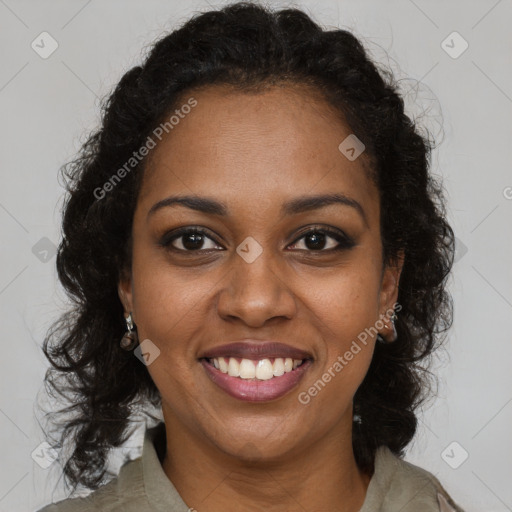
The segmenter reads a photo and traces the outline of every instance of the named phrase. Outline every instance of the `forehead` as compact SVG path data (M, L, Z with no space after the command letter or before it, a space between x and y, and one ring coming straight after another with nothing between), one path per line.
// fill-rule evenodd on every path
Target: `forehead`
M318 91L308 86L292 84L281 84L258 90L240 91L228 86L211 86L186 92L177 103L174 124L157 142L148 160L139 198L144 203L157 200L166 194L181 192L203 195L221 194L224 201L243 202L253 198L261 203L310 192L338 192L355 195L361 201L375 201L376 189L369 176L367 159L364 153L352 162L337 148L352 132L340 113L329 105ZM190 103L191 98L197 103L193 108L180 110L180 106Z

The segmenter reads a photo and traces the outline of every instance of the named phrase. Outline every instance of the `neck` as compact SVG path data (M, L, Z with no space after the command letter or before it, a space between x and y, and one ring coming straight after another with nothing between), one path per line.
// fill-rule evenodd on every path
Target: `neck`
M170 418L166 418L167 451L162 465L164 471L188 506L200 512L228 512L232 510L261 511L306 510L312 512L335 510L346 512L358 512L363 505L370 477L359 470L354 457L351 438L351 422L347 432L331 431L315 444L294 451L276 460L244 460L228 454L178 424Z

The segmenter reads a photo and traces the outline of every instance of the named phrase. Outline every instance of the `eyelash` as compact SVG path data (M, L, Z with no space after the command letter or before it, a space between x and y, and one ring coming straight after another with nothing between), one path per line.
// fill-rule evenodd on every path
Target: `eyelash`
M298 238L289 245L294 245L307 236L313 233L320 233L332 238L338 242L338 246L330 249L321 249L317 250L299 249L311 253L328 253L351 249L355 244L354 240L342 232L323 227L313 227L302 233ZM188 234L193 234L202 235L208 238L218 245L220 245L210 236L208 231L202 228L194 227L195 228L185 227L170 233L165 234L162 238L159 245L173 252L190 253L198 253L208 251L218 251L218 249L202 249L194 250L178 249L172 246L172 242Z

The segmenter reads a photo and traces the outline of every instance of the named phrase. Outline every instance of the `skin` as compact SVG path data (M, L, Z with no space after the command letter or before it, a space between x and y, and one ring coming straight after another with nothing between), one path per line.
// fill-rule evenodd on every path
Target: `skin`
M203 512L255 510L358 511L363 504L371 475L363 474L356 465L351 442L353 396L368 370L376 339L372 339L306 406L298 402L298 394L309 389L348 349L359 333L373 324L396 302L401 265L383 267L378 191L364 166L365 154L351 162L341 154L337 147L352 131L316 92L304 86L280 85L258 92L237 92L217 85L188 93L198 104L154 149L140 191L133 223L133 256L131 273L119 283L119 294L127 314L131 311L141 340L150 339L162 352L147 368L161 394L167 437L167 452L162 467L188 506ZM244 338L273 339L304 349L315 359L298 387L277 400L261 403L243 402L231 397L210 381L197 357L206 349ZM335 204L292 215L282 215L281 208L285 202L303 195L340 193L360 203L364 216L353 206ZM162 208L148 216L151 207L166 197L177 194L203 196L223 202L229 211L226 216L203 213L178 205ZM324 248L314 251L304 234L311 227L339 229L354 239L355 246L338 251L328 251L339 243L327 234ZM209 231L201 249L185 251L186 236L176 239L166 248L158 244L165 234L185 226L201 226ZM248 235L260 243L263 253L249 264L235 250ZM387 338L391 334L385 327L380 332Z

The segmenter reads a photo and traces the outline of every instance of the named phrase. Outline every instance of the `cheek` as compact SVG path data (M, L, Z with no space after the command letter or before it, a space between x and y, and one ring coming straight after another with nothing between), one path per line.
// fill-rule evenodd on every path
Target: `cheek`
M159 355L147 368L152 379L166 402L174 403L175 397L165 395L171 390L180 389L181 398L177 402L187 401L184 395L198 393L190 366L190 361L193 356L193 341L199 327L203 324L204 315L199 312L198 307L205 292L201 280L192 280L172 270L170 266L163 266L158 263L151 265L147 259L133 257L133 292L138 334L141 341L148 339L159 349Z
M341 270L307 288L307 300L308 308L315 312L316 316L331 330L331 336L337 335L343 340L354 336L376 321L379 307L380 273L376 266L364 265L363 269L355 268Z
M321 284L308 289L307 309L313 312L312 318L323 339L322 350L318 357L322 363L322 371L336 374L338 382L345 381L346 386L350 380L356 387L361 382L371 361L374 344L374 334L371 329L378 318L380 278L380 271L377 265L365 264L360 259L361 267L339 271Z
M193 335L195 326L202 325L203 315L200 308L211 287L210 279L207 273L202 277L175 268L159 259L152 259L142 251L138 253L134 251L133 268L133 296L138 332L144 339L148 338L158 345L162 351L171 351L175 352L180 348L180 340L189 340Z

